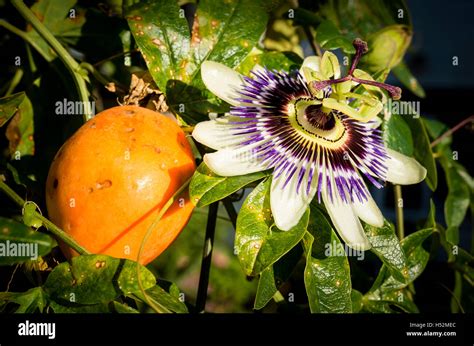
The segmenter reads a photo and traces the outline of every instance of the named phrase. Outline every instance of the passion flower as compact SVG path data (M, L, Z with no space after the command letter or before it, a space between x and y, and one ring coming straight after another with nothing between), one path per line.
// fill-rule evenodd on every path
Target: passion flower
M207 61L201 67L202 78L207 88L216 95L232 105L229 115L197 124L192 135L199 142L218 151L204 155L204 161L211 170L222 176L233 176L273 169L270 196L271 210L277 227L282 230L288 230L296 225L310 203L316 196L319 203L323 202L334 225L340 235L349 246L363 251L371 247L359 219L378 228L384 223L383 216L370 194L363 177L380 189L386 180L395 184L415 184L426 178L426 170L416 160L384 147L377 116L387 98L381 89L385 89L392 98L400 99L400 89L374 80L365 72L356 68L361 57L367 50L367 45L362 40L354 40L356 54L347 75L341 78L340 66L334 53L327 52L321 57L307 57L300 70L292 73L272 71L257 66L252 72L252 77L246 77L219 63ZM369 93L359 94L353 89L361 84Z

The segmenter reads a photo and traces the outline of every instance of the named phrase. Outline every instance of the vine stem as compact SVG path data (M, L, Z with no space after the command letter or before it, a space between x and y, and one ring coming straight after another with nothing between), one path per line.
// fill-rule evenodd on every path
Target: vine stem
M315 41L313 34L311 33L311 29L305 26L303 29L304 29L305 34L314 53L321 57L322 56L322 52L320 47L319 46Z
M434 140L430 145L431 147L432 148L438 144L440 142L446 137L453 134L455 132L470 122L473 122L474 120L474 115L472 115L467 118L463 120L452 128L448 130L439 137Z
M40 212L35 211L35 217L40 220L45 228L73 249L82 255L86 254L90 254L86 249L79 244L69 235L61 229L48 219L39 213ZM0 178L0 189L13 201L19 206L22 207L25 205L26 201L24 200L12 189Z
M140 270L141 266L139 262L144 249L144 247L151 233L167 211L177 199L177 198L189 185L191 181L192 177L180 186L180 187L167 201L160 210L150 226L149 226L145 235L142 240L139 251L137 257L137 277L139 288L145 299L147 304L151 307L158 313L169 313L172 312L165 307L157 303L152 301L149 297L144 288L141 279Z
M402 240L404 237L404 224L403 207L402 190L400 185L394 185L394 194L396 218L396 229L399 240Z
M236 228L237 218L238 214L232 202L229 198L225 198L223 201L224 206L226 210L232 224L234 228L234 231Z
M199 313L204 312L207 298L208 285L209 281L210 271L214 241L215 232L217 217L219 202L213 202L209 207L208 217L207 221L203 252L197 296L196 301L196 311Z
M5 96L10 96L13 92L17 86L20 82L24 74L23 70L21 69L17 69L12 79L7 91L6 90Z
M93 117L92 110L89 104L89 94L84 76L80 73L85 73L78 63L72 57L67 51L48 29L43 24L28 7L24 4L22 0L11 0L13 5L27 22L31 24L38 33L52 48L70 72L76 86L80 101L82 101L85 108L84 117L85 122Z

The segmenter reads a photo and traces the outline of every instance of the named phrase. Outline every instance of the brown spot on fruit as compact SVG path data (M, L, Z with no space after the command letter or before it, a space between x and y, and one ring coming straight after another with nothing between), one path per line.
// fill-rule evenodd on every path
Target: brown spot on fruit
M99 182L96 183L96 189L99 190L109 188L112 186L112 181L107 179L108 180L106 180Z
M58 180L59 179L55 178L53 183L53 187L55 190L58 186Z

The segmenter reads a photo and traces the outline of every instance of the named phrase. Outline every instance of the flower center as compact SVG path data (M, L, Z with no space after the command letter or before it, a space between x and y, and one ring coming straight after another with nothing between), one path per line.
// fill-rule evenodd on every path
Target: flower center
M332 147L342 140L345 135L345 129L341 121L332 110L323 108L321 101L315 98L301 97L290 103L287 110L292 126L306 136L311 142L315 141L323 145Z
M334 116L331 111L329 114L324 112L321 105L309 105L304 111L304 116L308 122L310 124L315 127L325 131L330 130L335 127L335 120Z

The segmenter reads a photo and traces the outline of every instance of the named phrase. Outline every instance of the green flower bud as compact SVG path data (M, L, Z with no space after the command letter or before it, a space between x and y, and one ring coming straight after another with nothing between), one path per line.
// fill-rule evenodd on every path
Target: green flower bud
M384 28L370 36L368 40L369 51L361 60L368 71L375 72L388 68L390 69L400 63L411 41L412 32L407 25L393 25Z

